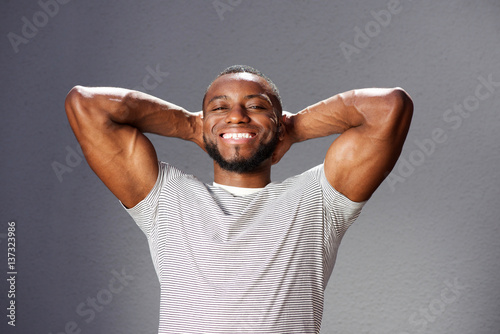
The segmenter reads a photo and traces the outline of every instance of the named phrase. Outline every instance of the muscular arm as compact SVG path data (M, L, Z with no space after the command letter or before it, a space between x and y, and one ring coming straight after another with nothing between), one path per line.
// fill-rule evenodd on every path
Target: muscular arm
M350 91L336 95L309 107L295 115L286 117L285 123L290 140L294 142L336 134L341 134L332 144L326 154L324 167L326 176L331 185L350 199L358 202L367 200L393 168L401 152L410 124L413 111L413 105L411 99L405 91L399 88L387 89L370 88Z
M118 88L91 88L76 86L68 94L65 103L66 111L69 122L81 146L86 159L92 169L117 198L127 207L133 207L148 194L157 179L158 171L158 165L156 153L152 144L144 134L146 132L193 141L202 147L201 134L201 120L198 114L191 113L180 107L144 93Z

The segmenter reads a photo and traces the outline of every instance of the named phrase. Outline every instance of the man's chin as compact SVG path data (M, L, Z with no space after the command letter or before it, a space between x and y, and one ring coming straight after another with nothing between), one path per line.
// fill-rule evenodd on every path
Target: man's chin
M240 173L240 174L253 172L261 167L265 161L271 158L278 141L277 137L274 137L272 141L266 144L261 145L255 152L241 152L241 147L235 149L234 156L229 159L224 158L221 154L216 144L208 141L205 138L205 148L210 157L215 161L221 169L231 172ZM243 153L244 153L246 157L242 157Z
M217 165L223 170L240 174L253 172L258 169L263 165L266 160L270 158L266 151L259 150L249 157L242 157L239 155L235 158L227 159L222 156L216 147L210 146L206 146L207 152Z
M263 162L261 159L255 159L254 157L246 158L240 157L236 158L228 159L223 158L220 154L216 154L212 155L209 154L217 165L223 170L240 174L253 172L261 166Z

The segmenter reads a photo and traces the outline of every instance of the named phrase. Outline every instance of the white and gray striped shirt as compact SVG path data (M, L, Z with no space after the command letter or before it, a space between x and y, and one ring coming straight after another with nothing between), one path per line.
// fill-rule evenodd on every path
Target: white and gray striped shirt
M319 333L323 309L324 289L334 266L337 250L343 235L359 214L364 203L353 202L333 188L326 179L322 165L279 183L272 183L256 193L243 196L236 196L219 187L206 184L166 163L160 162L159 176L151 192L136 206L127 210L147 237L161 289L159 333L228 333Z

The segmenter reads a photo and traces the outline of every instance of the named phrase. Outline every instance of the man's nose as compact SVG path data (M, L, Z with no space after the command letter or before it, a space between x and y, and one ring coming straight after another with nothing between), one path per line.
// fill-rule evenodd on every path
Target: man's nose
M246 110L243 106L238 105L234 105L227 114L225 119L226 123L231 123L235 124L242 123L247 123L251 120L250 119Z

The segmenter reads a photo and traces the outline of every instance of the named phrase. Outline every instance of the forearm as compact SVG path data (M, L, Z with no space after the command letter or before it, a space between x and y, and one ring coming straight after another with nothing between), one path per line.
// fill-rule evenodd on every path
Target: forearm
M122 125L128 125L136 128L143 133L147 132L170 137L175 137L192 141L197 129L196 115L178 106L144 93L120 88L90 87L75 86L68 95L66 102L67 108L71 110L84 121L107 121Z
M407 109L411 101L406 93L398 88L387 89L371 88L354 90L339 94L308 107L293 116L290 122L293 126L291 135L296 142L342 133L352 128L367 128L371 133L378 132L379 136L388 135L393 131L399 132L398 125L402 118L401 112Z

